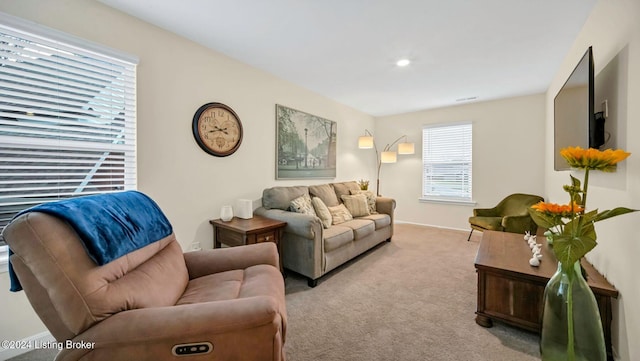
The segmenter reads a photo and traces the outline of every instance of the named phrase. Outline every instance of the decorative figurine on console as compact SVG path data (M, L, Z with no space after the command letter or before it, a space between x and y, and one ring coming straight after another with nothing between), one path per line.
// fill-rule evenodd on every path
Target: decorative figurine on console
M526 231L524 238L527 242L532 252L532 257L529 261L530 265L535 267L539 266L542 258L541 249L542 244L537 244L537 235L531 235L529 231Z

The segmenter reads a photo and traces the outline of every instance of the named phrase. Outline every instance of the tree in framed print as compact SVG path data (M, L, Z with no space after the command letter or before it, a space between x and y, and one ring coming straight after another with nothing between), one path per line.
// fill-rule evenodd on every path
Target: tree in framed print
M280 105L276 105L277 138L276 143L277 160L276 173L276 179L332 178L336 177L336 151L337 123L333 121Z

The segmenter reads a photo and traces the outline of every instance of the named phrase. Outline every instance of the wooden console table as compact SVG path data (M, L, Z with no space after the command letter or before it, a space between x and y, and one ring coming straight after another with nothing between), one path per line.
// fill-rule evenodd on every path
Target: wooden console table
M542 251L543 258L539 267L530 266L528 261L532 256L531 250L521 234L491 231L485 231L481 240L475 261L478 277L476 323L484 327L492 327L492 320L499 320L514 326L539 333L541 326L541 318L543 307L543 295L546 284L557 270L557 260L543 238L537 242L543 244ZM588 284L593 291L599 307L603 328L608 358L613 361L611 345L611 297L617 298L618 291L590 264L583 258L582 265L586 272Z

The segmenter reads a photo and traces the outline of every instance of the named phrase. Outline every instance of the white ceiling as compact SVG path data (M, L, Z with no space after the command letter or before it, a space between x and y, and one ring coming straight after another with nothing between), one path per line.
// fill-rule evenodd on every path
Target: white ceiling
M547 88L597 0L251 0L97 0L107 5L192 40L231 57L374 116L388 115L457 104L544 92ZM397 68L394 63L403 56L413 61L407 68Z

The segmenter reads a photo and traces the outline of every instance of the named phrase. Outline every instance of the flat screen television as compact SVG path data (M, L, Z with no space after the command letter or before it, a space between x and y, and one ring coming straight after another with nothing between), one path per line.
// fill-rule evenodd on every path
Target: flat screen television
M579 146L583 148L598 148L604 144L604 119L600 113L594 115L594 65L592 47L589 47L563 86L554 98L554 170L568 170L569 166L559 153L561 149L570 146Z

